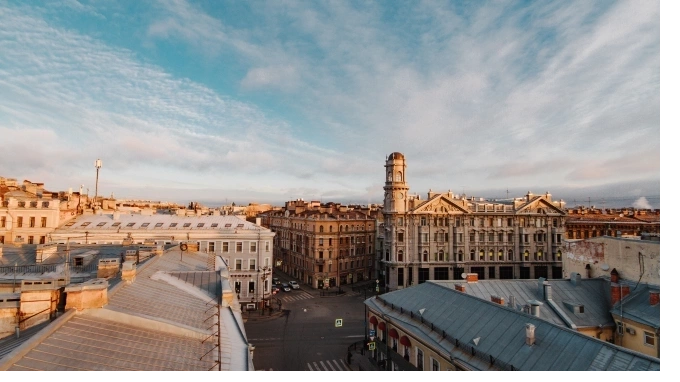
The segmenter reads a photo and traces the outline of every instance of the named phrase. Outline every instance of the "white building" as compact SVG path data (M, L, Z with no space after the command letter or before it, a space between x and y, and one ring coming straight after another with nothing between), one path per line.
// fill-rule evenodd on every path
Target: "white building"
M225 215L195 216L123 214L114 211L112 214L89 215L79 216L60 226L48 236L49 242L63 244L92 244L103 245L107 244L128 245L136 244L161 245L179 245L189 252L196 251L214 254L223 258L227 261L231 274L231 286L244 306L252 309L256 303L259 308L262 301L268 301L271 296L271 276L274 232L234 216Z

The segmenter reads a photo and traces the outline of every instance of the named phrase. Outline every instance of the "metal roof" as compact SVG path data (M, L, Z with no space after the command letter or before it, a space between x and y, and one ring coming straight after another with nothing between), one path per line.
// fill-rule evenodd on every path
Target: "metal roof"
M145 215L139 214L127 214L121 213L116 219L112 214L92 215L82 215L63 224L55 230L55 233L86 230L91 232L111 230L133 230L156 231L191 230L266 230L265 228L232 215L185 216L162 214Z
M610 313L620 317L623 310L623 317L649 326L655 328L660 328L660 303L653 305L650 304L649 292L654 291L659 292L659 287L643 284L639 284L634 290L634 286L630 286L631 290L630 294L623 301L623 309L621 309L621 302L618 302L611 308Z
M510 303L510 296L514 296L516 308L529 304L529 300L537 300L543 302L540 311L540 318L558 325L570 327L569 321L579 327L596 327L600 325L615 325L609 312L610 298L607 292L609 281L604 279L597 279L582 279L580 283L576 284L568 279L555 279L547 280L552 289L552 299L559 312L545 301L542 290L537 280L479 280L478 282L468 283L464 281L437 281L441 285L454 289L456 284L465 285L467 294L489 301L492 295L504 298L506 305ZM570 305L583 305L583 313L574 313ZM565 314L568 320L561 319L561 314Z
M379 296L384 302L371 298L365 302L372 311L378 312L385 319L401 327L418 341L427 343L444 357L459 358L481 369L552 370L660 370L660 361L655 358L611 344L501 305L460 292L443 285L438 281L428 281L419 285ZM525 344L525 324L534 324L536 342L532 347ZM475 356L462 348L475 349ZM495 361L494 366L490 367L490 355ZM421 322L420 309L424 309ZM478 337L478 344L473 342Z

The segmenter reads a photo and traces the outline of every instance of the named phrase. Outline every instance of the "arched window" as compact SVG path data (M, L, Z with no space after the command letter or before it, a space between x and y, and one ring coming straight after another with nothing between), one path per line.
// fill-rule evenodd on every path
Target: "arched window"
M503 261L503 250L499 250L498 255L498 261Z
M459 250L458 255L458 261L461 261L462 263L463 259L463 254L462 250Z
M543 260L543 254L542 250L538 250L537 255L537 260Z
M329 228L329 232L333 232L333 226L330 226Z
M403 252L404 251L400 250L398 252L398 260L399 262L403 262L404 261L403 256Z
M484 250L480 250L479 259L480 261L484 261L485 259L485 254Z
M390 254L389 250L386 250L385 253L385 261L388 261L389 263L390 259Z
M524 255L524 261L529 261L529 251L527 250L525 250Z
M423 261L425 261L425 262L429 261L428 258L428 253L429 252L425 251L423 253Z
M513 261L513 252L512 250L508 250L508 259L509 261Z
M319 232L322 233L324 232L324 227L323 226L319 226Z
M487 260L491 261L494 261L494 252L493 250L489 250L489 259Z
M348 232L349 230L349 226L347 225L345 225L345 232Z
M475 252L475 250L471 250L470 253L470 260L472 261L476 261Z
M401 182L402 180L402 174L399 170L396 174L396 180L397 182Z
M390 172L392 171L388 172L388 176L387 180L388 182L392 182L392 172Z
M438 254L438 261L444 261L444 254L443 250L440 250Z
M558 249L557 256L557 261L561 261L562 254L560 249L559 251Z

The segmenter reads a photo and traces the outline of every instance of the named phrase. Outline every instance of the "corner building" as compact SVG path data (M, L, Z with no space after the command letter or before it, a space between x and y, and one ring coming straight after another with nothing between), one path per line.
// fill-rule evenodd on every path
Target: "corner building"
M403 154L394 151L387 159L385 165L384 224L380 235L384 238L380 266L388 291L432 280L463 280L463 273L476 273L479 279L516 279L563 278L562 253L566 217L565 202L552 200L551 194L535 195L529 192L524 197L501 201L488 201L446 193L429 192L426 200L421 200L420 195L409 195L406 160Z

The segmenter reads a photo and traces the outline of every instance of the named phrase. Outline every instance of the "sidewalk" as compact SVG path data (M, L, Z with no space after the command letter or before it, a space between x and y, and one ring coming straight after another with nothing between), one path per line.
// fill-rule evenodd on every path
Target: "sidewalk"
M364 351L364 353L362 356L362 350L358 347L363 345L363 341L362 343L358 344L356 349L350 350L352 356L352 360L349 366L352 371L378 371L379 369L371 362L368 351Z

